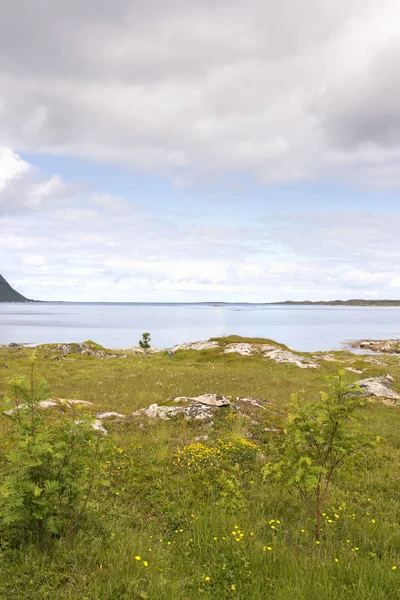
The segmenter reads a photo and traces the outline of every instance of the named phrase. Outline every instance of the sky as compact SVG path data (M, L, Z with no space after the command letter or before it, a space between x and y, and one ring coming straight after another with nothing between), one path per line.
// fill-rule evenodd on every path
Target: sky
M184 301L271 302L282 300L372 298L400 299L400 33L400 3L396 0L144 0L16 0L3 3L0 24L0 273L26 297L44 300L136 302Z

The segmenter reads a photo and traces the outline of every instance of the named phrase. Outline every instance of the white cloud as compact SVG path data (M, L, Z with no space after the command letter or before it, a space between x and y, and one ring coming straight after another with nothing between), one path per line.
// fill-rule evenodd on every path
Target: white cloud
M98 194L89 190L76 192L76 188L55 177L48 177L26 164L22 170L14 169L0 192L0 259L2 274L29 297L52 300L107 301L180 301L209 300L240 301L275 301L285 299L367 297L399 297L400 250L398 244L400 216L371 213L330 212L302 213L278 213L266 219L257 211L241 225L241 214L237 215L236 224L215 224L213 214L202 213L201 220L191 218L190 213L177 215L167 211L163 213L124 198ZM32 197L40 201L32 204Z

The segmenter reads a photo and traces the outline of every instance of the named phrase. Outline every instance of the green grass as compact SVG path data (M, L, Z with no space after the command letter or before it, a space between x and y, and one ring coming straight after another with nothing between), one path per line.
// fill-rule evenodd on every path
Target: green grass
M127 359L100 359L72 354L65 360L51 360L52 352L37 348L36 376L48 379L53 397L89 399L98 408L128 413L156 402L160 403L182 395L196 396L210 391L230 396L252 396L272 401L272 411L266 411L265 423L256 425L228 410L220 413L213 426L178 419L169 421L127 421L107 425L111 460L104 468L111 485L97 488L87 520L73 540L55 539L46 552L40 552L34 541L13 547L0 541L0 599L14 599L195 600L199 599L282 600L390 600L400 598L400 480L398 469L400 458L400 408L367 401L357 412L363 428L369 435L383 437L376 450L364 457L351 459L337 475L327 505L322 544L315 545L313 520L295 493L261 479L261 469L264 462L279 456L280 436L263 428L281 425L292 393L302 388L310 398L326 387L326 376L336 374L342 365L368 369L361 375L348 372L348 381L389 373L395 377L394 387L399 391L400 369L399 357L385 357L386 367L369 363L364 356L333 352L337 362L320 361L320 369L303 369L287 364L277 364L260 356L224 355L220 350L178 352L171 358L165 353L148 356L129 355ZM0 398L5 394L7 379L15 373L28 374L31 348L0 349ZM8 441L8 425L3 419L1 426L0 465L3 473L7 468L2 456ZM191 465L177 461L182 451L192 457ZM218 456L213 449L231 441L232 445ZM233 335L221 343L249 341ZM249 448L240 440L248 440L260 450ZM196 437L207 435L208 441L196 442ZM259 338L252 343L270 343Z

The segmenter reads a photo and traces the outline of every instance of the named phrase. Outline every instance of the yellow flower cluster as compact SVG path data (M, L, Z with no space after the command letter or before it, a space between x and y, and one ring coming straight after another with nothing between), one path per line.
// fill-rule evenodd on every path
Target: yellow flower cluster
M178 450L174 462L175 465L188 468L192 470L199 470L211 464L215 464L216 460L242 450L258 450L258 446L252 442L243 438L226 440L219 439L213 447L200 442L193 443Z

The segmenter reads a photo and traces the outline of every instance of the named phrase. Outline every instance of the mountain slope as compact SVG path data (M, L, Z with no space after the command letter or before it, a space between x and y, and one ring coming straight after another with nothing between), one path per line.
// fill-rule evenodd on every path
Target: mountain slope
M29 300L12 288L8 282L4 278L0 273L0 302L25 302L29 301Z

